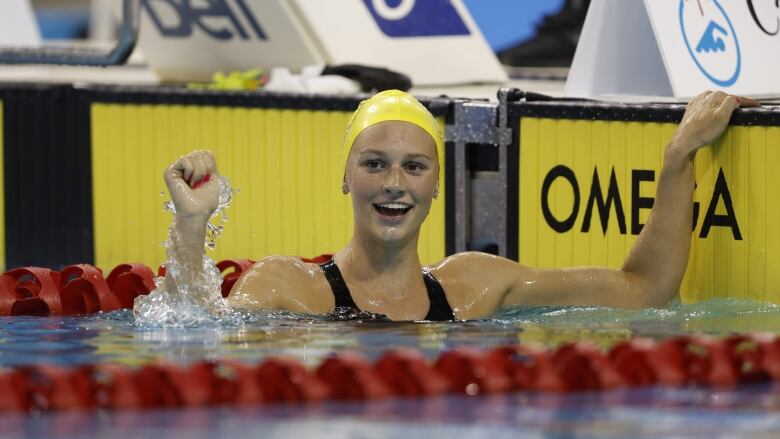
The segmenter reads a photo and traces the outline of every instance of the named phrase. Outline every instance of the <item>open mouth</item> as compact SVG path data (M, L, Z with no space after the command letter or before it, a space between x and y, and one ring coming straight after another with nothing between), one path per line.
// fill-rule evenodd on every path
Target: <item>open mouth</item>
M401 218L412 209L412 206L405 203L400 203L394 202L392 203L379 203L373 204L374 209L382 216L392 218Z

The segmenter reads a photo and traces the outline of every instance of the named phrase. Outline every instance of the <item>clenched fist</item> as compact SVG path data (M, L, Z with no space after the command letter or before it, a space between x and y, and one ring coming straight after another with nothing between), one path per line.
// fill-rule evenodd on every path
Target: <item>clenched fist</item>
M198 150L181 157L164 171L163 177L175 207L177 215L185 217L202 217L207 219L212 215L219 205L220 183L217 172L216 162L210 151Z

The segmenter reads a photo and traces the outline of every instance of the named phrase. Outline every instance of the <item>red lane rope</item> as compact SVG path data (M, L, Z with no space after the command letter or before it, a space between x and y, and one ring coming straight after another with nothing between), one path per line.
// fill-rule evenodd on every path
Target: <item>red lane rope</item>
M102 270L87 264L69 265L59 272L47 268L35 267L26 267L10 270L0 275L0 316L43 316L78 315L132 308L134 299L138 296L148 294L155 288L153 271L150 267L139 263L127 263L116 266L105 279ZM230 259L218 262L217 266L223 274L222 295L226 297L241 274L253 265L254 261L246 259ZM314 258L300 258L306 262L321 263L330 259L332 255L321 255ZM163 276L165 272L164 267L158 267L158 275Z
M765 335L742 335L719 339L696 336L675 338L658 342L647 339L624 341L605 351L583 342L565 344L551 350L524 346L504 347L486 351L462 348L444 352L433 362L427 361L420 352L410 349L394 349L387 351L373 364L356 353L343 353L328 358L311 371L295 359L272 358L255 365L227 361L205 361L186 366L168 363L151 363L135 369L111 364L84 365L71 368L49 365L37 365L0 370L0 411L113 410L181 407L265 405L282 402L313 403L329 400L374 400L395 397L428 397L446 394L478 395L528 391L557 392L595 391L656 385L677 386L709 386L732 388L743 383L763 381L780 381L780 337Z

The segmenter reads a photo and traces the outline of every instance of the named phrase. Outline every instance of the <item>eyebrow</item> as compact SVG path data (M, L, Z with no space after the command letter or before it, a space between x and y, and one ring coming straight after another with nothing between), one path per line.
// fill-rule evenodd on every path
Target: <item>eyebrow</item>
M387 154L385 151L377 149L365 149L367 150L360 151L360 155L370 154L374 154L383 156ZM412 153L414 154L409 154L404 157L407 158L413 158L411 159L422 158L432 160L431 157L423 153Z

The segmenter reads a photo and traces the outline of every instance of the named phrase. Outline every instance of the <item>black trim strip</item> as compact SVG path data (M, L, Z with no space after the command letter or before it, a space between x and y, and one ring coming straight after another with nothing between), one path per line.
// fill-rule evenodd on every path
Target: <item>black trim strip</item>
M629 104L609 103L590 101L586 102L576 101L554 101L530 102L526 101L510 103L508 107L508 115L513 120L523 117L589 120L679 123L686 107L681 104L662 104L658 103L642 104ZM780 105L775 107L745 108L737 110L730 121L730 125L743 125L780 126Z
M456 232L455 195L456 191L455 186L455 148L453 142L445 142L444 147L445 166L444 171L445 196L443 201L445 210L445 257L456 253ZM454 113L455 101L451 101L447 107L445 114L444 112L445 125L450 125L454 124Z
M454 207L456 191L455 185L455 176L454 143L446 141L444 154L445 158L444 178L445 190L444 202L445 214L445 255L448 256L455 253L456 245L456 232L455 228L456 220L456 216Z
M132 104L156 104L197 105L287 109L345 111L354 111L361 101L372 96L368 94L356 96L331 96L304 94L289 94L266 92L194 90L179 87L163 86L149 87L127 86L90 86L77 89L93 102ZM442 98L429 98L419 97L420 102L424 104L435 117L446 116L450 110L450 99Z
M512 130L512 139L510 144L507 148L507 186L506 190L507 194L506 206L506 257L519 262L519 168L520 168L519 159L520 153L519 148L520 130L519 117L509 113L508 125Z

